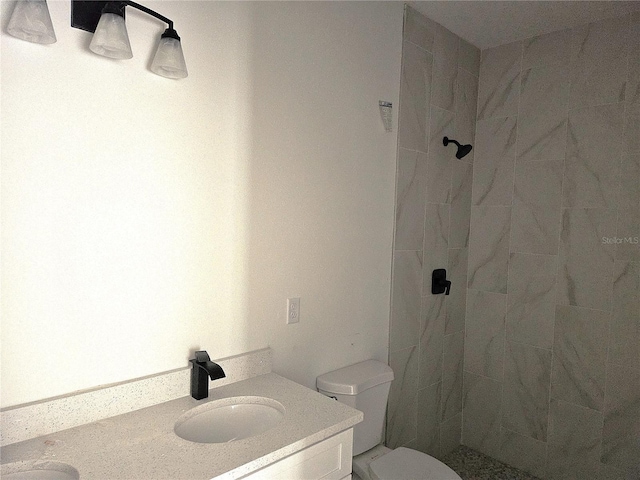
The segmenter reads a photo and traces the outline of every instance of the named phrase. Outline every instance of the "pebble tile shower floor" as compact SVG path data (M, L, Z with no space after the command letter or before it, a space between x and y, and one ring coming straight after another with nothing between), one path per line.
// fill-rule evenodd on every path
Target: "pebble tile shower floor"
M455 471L464 480L539 480L537 477L509 466L490 457L464 446L460 446L443 458L442 461Z

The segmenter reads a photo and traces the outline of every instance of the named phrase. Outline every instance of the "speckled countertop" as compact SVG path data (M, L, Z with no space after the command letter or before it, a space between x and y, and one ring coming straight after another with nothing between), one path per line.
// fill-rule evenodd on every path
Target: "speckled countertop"
M274 373L270 373L210 390L208 399L197 401L188 396L111 418L2 447L1 460L3 465L15 462L51 461L67 463L79 471L80 479L102 480L133 479L169 479L173 480L235 479L239 478L353 426L363 420L362 413ZM202 444L190 442L178 437L173 431L175 422L183 413L199 405L225 397L262 396L277 400L285 407L285 416L282 422L266 432L246 439L224 444Z

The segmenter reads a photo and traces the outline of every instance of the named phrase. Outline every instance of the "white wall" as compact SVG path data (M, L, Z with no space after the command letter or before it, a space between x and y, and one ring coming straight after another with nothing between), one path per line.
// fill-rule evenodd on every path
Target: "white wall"
M386 358L387 349L396 137L383 131L376 104L380 98L398 103L403 4L370 2L282 3L145 1L145 5L173 19L183 42L190 77L172 82L147 71L162 24L128 8L127 23L135 58L119 63L88 52L89 34L69 27L70 1L48 1L58 41L49 47L27 43L4 33L14 2L2 1L1 139L2 143L2 272L1 373L3 407L185 366L190 350L204 347L215 359L270 345L274 350L274 371L312 387L316 374L369 357ZM286 296L302 297L302 323L285 326Z

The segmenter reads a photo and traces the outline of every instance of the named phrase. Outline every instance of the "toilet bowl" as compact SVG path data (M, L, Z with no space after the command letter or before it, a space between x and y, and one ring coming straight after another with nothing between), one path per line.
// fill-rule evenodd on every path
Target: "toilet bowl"
M391 449L381 444L387 401L391 382L394 378L392 369L386 364L373 360L363 362L336 370L317 377L316 385L319 392L364 412L364 421L354 427L353 464L354 480L441 480L462 480L453 470L438 460L424 453L405 447Z

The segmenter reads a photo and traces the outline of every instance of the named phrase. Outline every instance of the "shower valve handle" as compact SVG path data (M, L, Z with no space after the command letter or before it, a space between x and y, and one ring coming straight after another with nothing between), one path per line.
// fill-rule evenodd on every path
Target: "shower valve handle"
M440 294L444 293L446 295L450 294L451 281L446 279L446 269L435 269L432 274L432 294Z

